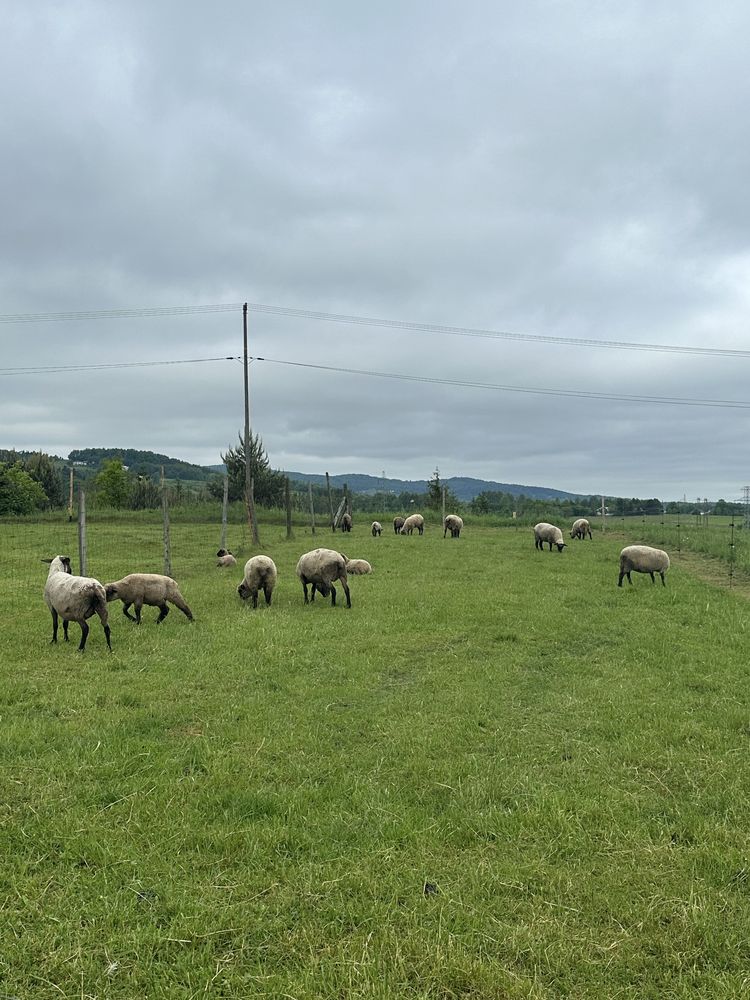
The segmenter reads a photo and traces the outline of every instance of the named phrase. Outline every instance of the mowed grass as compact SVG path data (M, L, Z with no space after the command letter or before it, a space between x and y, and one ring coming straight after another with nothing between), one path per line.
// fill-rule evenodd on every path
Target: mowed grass
M666 589L634 574L634 587L617 588L617 555L624 539L601 535L558 552L536 552L530 529L479 529L469 523L458 541L429 525L424 537L371 536L360 523L351 536L303 533L288 542L279 527L262 526L264 548L281 572L272 608L243 606L235 592L242 572L214 569L214 529L179 524L172 537L174 573L197 619L191 625L176 608L158 628L151 608L138 628L110 604L113 652L109 655L96 617L83 656L74 643L50 645L51 619L41 597L46 570L36 558L76 549L74 527L33 529L4 524L0 536L0 594L2 606L0 713L0 997L390 998L739 997L750 989L749 606L740 596L704 585L674 563ZM306 608L294 570L298 555L317 544L334 546L374 564L373 576L351 578L352 610L319 599ZM89 572L106 581L137 569L160 571L159 531L132 525L89 531Z

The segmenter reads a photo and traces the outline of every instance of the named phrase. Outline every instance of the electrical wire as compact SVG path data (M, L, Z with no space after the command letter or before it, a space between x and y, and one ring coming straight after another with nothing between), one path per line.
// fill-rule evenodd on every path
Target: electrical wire
M144 368L151 367L202 363L228 360L233 361L239 361L243 359L239 356L226 356L224 357L178 359L142 362L102 363L93 365L49 366L31 366L15 368L0 368L0 376L10 375L48 374L107 369Z
M423 323L325 312L255 303L247 303L248 311L254 313L343 324L354 326L358 325L476 339L513 341L568 346L624 350L650 353L657 352L709 357L750 358L750 350L605 340L593 338L575 338ZM202 305L65 312L0 314L0 323L55 322L81 320L102 320L181 316L242 311L242 303L223 303Z

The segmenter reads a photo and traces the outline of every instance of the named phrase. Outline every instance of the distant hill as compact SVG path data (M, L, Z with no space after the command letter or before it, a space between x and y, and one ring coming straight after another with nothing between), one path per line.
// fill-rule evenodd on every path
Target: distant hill
M504 492L517 496L522 494L530 498L543 499L560 499L575 500L586 495L557 490L552 488L495 482L469 477L452 477L441 481L448 487L458 500L468 502L483 492ZM371 494L379 492L389 492L400 493L405 492L426 493L428 480L403 480L352 473L350 474L329 476L332 486L340 487L345 483L352 492L363 494ZM291 480L305 484L311 482L315 485L325 485L325 475L294 472L285 472Z
M165 479L189 481L208 481L216 475L215 470L149 451L125 448L88 448L71 451L68 457L69 463L95 471L99 469L104 461L120 457L124 466L134 473L154 479L159 477L163 466Z

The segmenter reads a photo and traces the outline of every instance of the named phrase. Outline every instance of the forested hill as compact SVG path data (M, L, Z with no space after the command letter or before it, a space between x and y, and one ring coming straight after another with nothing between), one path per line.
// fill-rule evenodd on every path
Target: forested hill
M459 501L468 502L483 492L504 492L515 496L524 495L529 498L574 500L580 498L583 494L576 494L545 487L510 484L467 477L453 477L440 480ZM428 480L408 481L353 473L351 474L329 476L332 486L341 487L344 483L352 492L363 494L382 492L402 492L427 493ZM303 483L311 482L315 485L325 485L325 475L286 472L291 480Z
M71 451L67 460L75 465L84 466L93 471L98 470L104 461L119 457L122 462L131 472L154 479L159 477L163 465L165 478L175 480L208 481L216 476L216 470L194 464L149 451L124 448L88 448Z

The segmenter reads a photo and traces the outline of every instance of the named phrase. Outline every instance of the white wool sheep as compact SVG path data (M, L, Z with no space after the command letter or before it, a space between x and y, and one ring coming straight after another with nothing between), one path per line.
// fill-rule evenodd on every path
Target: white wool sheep
M579 518L573 522L572 528L570 533L570 537L576 539L585 540L586 534L592 540L592 535L590 523L586 518Z
M452 538L456 538L460 537L460 532L464 525L463 519L459 515L449 514L444 518L444 539L449 530Z
M400 533L406 535L411 535L414 529L418 530L419 535L423 535L424 531L424 518L420 513L415 513L406 518L400 530Z
M161 610L155 622L160 623L169 614L168 601L181 610L190 621L194 620L190 609L181 594L177 584L172 578L161 574L132 573L117 581L106 583L105 588L107 602L117 599L123 600L123 612L126 617L138 624L141 624L141 610L143 605L154 606ZM128 609L133 604L135 609L135 617L128 613Z
M277 581L277 568L274 562L270 557L263 555L256 555L247 561L244 568L244 577L237 589L239 596L244 600L252 598L253 608L257 608L259 590L262 588L267 606L271 604L272 593Z
M544 522L540 522L534 526L535 548L542 550L544 546L544 542L548 542L550 551L551 551L554 543L557 547L560 553L565 546L561 529L551 524Z
M381 523L377 521L373 521L371 526L371 530L373 537L380 536L382 531L382 527Z
M352 528L352 517L349 513L345 513L341 519L341 523L340 527L342 532L351 532Z
M302 583L304 594L304 603L308 604L308 584L312 584L312 593L311 598L313 602L316 590L325 598L331 592L331 604L335 607L336 599L336 591L333 583L337 580L341 582L346 595L347 607L351 609L351 601L346 568L348 560L347 556L334 550L323 548L318 548L302 555L297 563L296 572Z
M230 550L220 548L217 552L218 560L216 565L223 568L236 566L236 558Z
M79 650L84 652L89 631L86 620L96 613L100 618L108 647L111 651L110 631L105 588L99 581L93 578L72 575L70 557L59 555L51 559L41 560L50 565L44 592L44 599L51 613L53 626L52 643L57 643L58 617L63 619L64 641L68 641L68 621L75 621L80 625L82 633Z
M622 587L623 577L627 577L628 581L632 586L631 572L649 573L653 585L655 581L654 573L659 573L663 586L665 586L665 574L671 564L668 554L663 550L644 545L631 545L622 549L620 556L618 586Z
M368 561L361 559L353 559L347 561L346 566L347 573L353 575L364 575L372 573L372 569L371 565Z
M403 525L405 521L405 518L401 516L396 516L393 520L394 533L399 534Z

